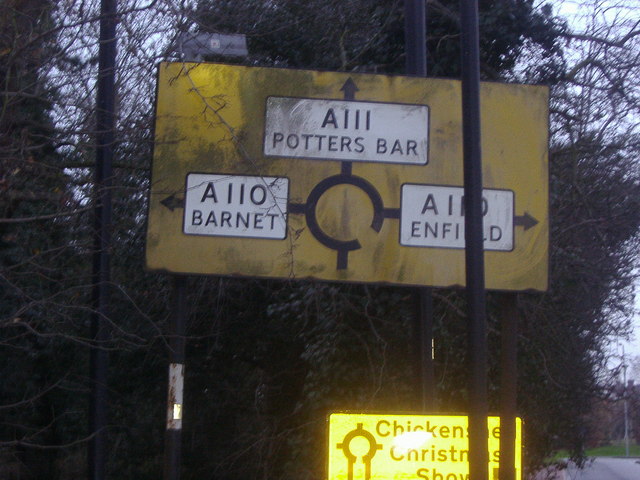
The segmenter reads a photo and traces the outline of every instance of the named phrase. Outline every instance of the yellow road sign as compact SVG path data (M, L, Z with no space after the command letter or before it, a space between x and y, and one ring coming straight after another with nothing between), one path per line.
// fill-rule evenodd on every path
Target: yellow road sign
M467 480L469 475L469 459L467 430L469 417L442 415L396 415L350 414L339 413L329 415L328 480ZM500 453L500 417L488 417L489 480L498 480ZM522 478L521 438L523 433L519 417L516 421L515 464L517 480Z
M148 269L176 273L238 275L274 278L314 278L323 280L460 287L465 284L461 97L459 81L361 74L351 74L190 63L162 63L159 68L154 155L152 168L146 253ZM491 289L516 290L545 290L547 286L548 229L548 90L543 87L486 83L481 87L483 151L486 286Z

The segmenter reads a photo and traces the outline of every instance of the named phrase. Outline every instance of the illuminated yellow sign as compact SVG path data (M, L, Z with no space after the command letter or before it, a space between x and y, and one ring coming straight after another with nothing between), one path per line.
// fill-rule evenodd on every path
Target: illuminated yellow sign
M459 81L187 63L164 63L159 66L157 109L147 231L146 260L148 269L175 273L237 275L277 278L314 278L323 280L440 286L462 286L465 282L461 96ZM482 113L486 286L493 290L545 290L547 286L548 229L548 90L543 87L484 83L481 90Z
M467 428L468 416L430 415L380 415L358 414L330 414L329 419L329 429L328 480L467 480L469 476L469 461ZM488 417L489 480L498 480L500 430L499 417ZM521 460L521 419L516 420L516 453L515 457L516 479L522 479Z

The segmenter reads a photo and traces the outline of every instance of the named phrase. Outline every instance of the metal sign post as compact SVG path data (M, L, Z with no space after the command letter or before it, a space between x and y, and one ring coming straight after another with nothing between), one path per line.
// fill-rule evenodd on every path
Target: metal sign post
M112 184L112 167L115 115L116 8L116 0L101 0L99 63L96 105L96 159L94 191L95 195L93 278L91 329L92 347L90 353L91 392L89 417L88 476L89 480L101 480L105 478L107 451L107 387L108 353L106 346L110 335L107 323L110 309L110 265L112 202L111 198Z
M169 383L167 405L167 415L165 439L164 474L164 480L176 480L180 479L183 397L185 354L185 340L187 311L186 296L186 286L187 278L183 276L172 275L173 284L172 289L173 293L170 332L170 350Z
M421 386L421 408L425 411L434 411L436 407L436 388L432 350L433 340L433 302L432 289L428 287L418 287L415 296L416 308L413 332L415 339L416 351L415 360L418 366L416 370L418 379ZM405 0L404 8L405 12L405 36L406 74L427 77L426 38L426 6L424 0Z
M501 427L500 444L500 454L499 476L500 480L515 480L516 473L513 467L516 450L515 438L517 405L517 341L519 313L517 307L517 293L508 293L501 296L501 309L499 313L501 321L501 374L500 387L501 391L500 410L500 423Z
M470 374L469 383L469 459L471 480L487 480L487 414L488 410L487 389L487 348L483 237L481 132L480 107L479 37L477 0L466 0L461 2L460 12L462 32L462 90L464 173L465 235L466 243L465 255L469 345Z

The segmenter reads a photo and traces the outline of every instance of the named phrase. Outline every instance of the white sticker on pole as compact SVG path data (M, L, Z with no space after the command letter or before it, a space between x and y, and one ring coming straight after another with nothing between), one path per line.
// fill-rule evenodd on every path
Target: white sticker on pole
M266 104L266 115L264 139L264 155L271 156L331 160L381 162L424 165L428 163L429 106L423 105L281 97L268 97Z
M461 249L465 248L464 208L464 187L409 184L404 184L402 188L400 223L400 244L405 246L420 247L452 248ZM509 190L484 189L482 200L484 243L484 250L511 251L514 246L514 193Z
M167 415L167 429L172 430L180 430L182 427L182 418L184 375L184 364L176 363L171 363L169 366L169 387Z
M186 235L196 235L257 238L266 239L282 239L286 238L288 192L289 180L283 177L271 177L191 173L187 175L186 186L183 231Z

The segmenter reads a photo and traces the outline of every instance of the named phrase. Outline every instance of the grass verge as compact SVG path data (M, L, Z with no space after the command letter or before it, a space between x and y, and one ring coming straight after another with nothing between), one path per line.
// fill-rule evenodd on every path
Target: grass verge
M586 457L622 457L626 456L626 449L624 444L616 444L612 445L609 445L586 450ZM629 457L640 457L640 445L634 444L629 444ZM557 460L568 457L568 452L565 450L560 450L553 458Z

